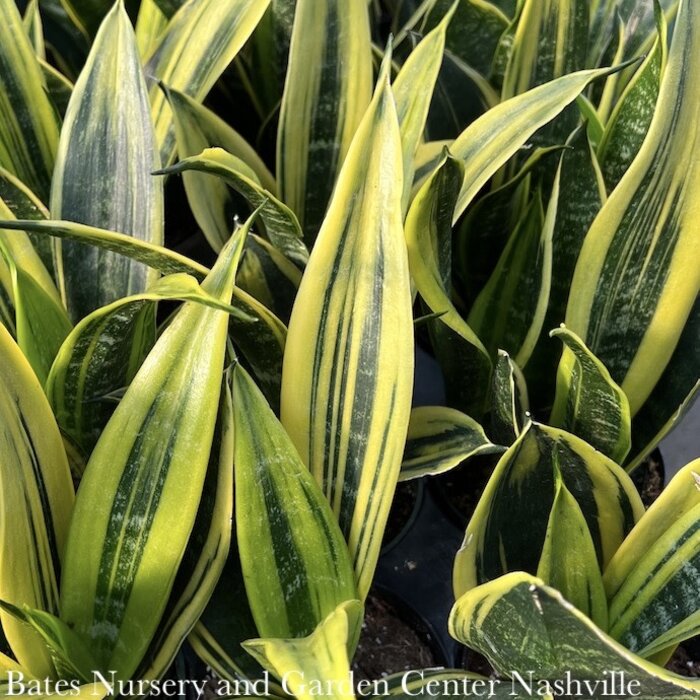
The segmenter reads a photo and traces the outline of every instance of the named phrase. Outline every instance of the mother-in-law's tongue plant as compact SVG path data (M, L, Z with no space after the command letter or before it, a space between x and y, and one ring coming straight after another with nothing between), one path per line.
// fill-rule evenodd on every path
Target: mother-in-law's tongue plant
M95 670L124 681L161 679L185 639L222 678L231 681L273 675L272 697L314 698L314 680L333 698L353 698L350 669L397 479L444 472L476 454L501 454L455 563L452 635L486 654L500 677L492 697L532 696L506 679L517 673L550 698L564 673L591 684L617 669L639 684L644 698L687 698L700 688L660 669L678 643L699 632L700 463L685 468L646 514L628 475L689 405L697 386L697 236L700 13L692 0L633 3L622 0L444 0L389 2L396 25L395 50L387 49L372 95L373 40L381 35L375 4L357 0L149 0L131 2L30 3L23 19L13 0L0 0L0 602L7 655L0 656L0 684L19 672L27 679L74 682L86 697L109 691L92 683ZM181 175L191 212L218 258L212 270L163 246L163 176ZM410 409L413 369L412 287L448 384L449 407ZM201 102L216 84L215 103L246 92L264 141L279 109L275 176L243 136ZM461 670L431 670L405 687L400 676L387 678L391 695L424 694L428 684L486 680ZM464 90L488 107L478 119L465 115ZM160 302L186 302L158 324ZM670 54L667 49L667 18L676 22Z

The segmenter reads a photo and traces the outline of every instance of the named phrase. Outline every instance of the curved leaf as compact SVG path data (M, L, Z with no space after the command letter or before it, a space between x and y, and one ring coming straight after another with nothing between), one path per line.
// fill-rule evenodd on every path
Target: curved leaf
M25 605L51 613L58 613L58 584L74 498L73 486L66 456L56 422L36 376L21 352L4 327L0 326L0 478L0 560L3 564L0 580L0 599L18 606ZM54 677L54 668L48 653L36 635L2 613L3 630L19 663L38 677Z
M479 424L461 412L445 407L420 407L412 409L401 470L400 480L404 481L425 476L432 476L446 472L472 457L481 454L496 454L504 452L505 448L491 443Z
M185 159L160 173L184 173L191 171L215 175L246 198L252 208L260 207L260 218L264 224L268 236L273 245L298 264L303 266L308 258L308 253L301 239L301 231L297 218L291 210L251 178L252 172L246 172L247 166L238 158L219 148L205 150L200 154ZM226 201L211 201L207 197L206 201L200 201L201 206L207 208L206 216L217 218L217 231L221 234L224 226L233 227L233 221L226 222ZM202 209L200 215L205 216Z
M250 36L269 4L270 0L188 0L177 11L168 24L156 48L146 64L145 72L161 82L201 102ZM151 90L151 103L157 143L160 150L160 160L165 167L171 162L174 153L175 139L172 112L164 93L155 85Z
M532 422L501 459L490 480L467 528L463 544L455 559L453 579L456 596L460 595L474 587L512 571L536 572L544 544L558 476L576 500L588 525L600 568L604 567L644 512L643 505L631 480L621 468L575 436L554 428Z
M576 499L566 487L560 475L556 479L554 502L551 511L541 558L537 570L537 576L560 592L571 603L603 629L607 629L608 619L608 609L606 595L594 545L585 517Z
M453 219L457 220L486 183L528 140L537 130L549 122L570 104L594 80L602 77L619 68L579 71L536 87L521 95L509 99L490 110L464 130L452 145L451 150L454 157L465 164L465 174Z
M606 569L604 579L610 600L610 634L629 648L646 657L697 634L700 627L700 619L693 591L697 589L700 576L700 460L696 460L677 473L666 488L628 536Z
M455 5L445 15L439 24L419 43L406 60L392 85L392 89L395 99L401 134L403 158L403 176L404 190L402 200L402 210L406 212L413 183L414 169L414 159L418 146L422 139L435 85L443 58L446 31L454 14Z
M463 177L463 169L460 163L448 154L422 187L414 199L406 219L405 231L411 275L420 295L432 312L442 314L430 324L436 354L447 380L448 402L472 415L481 416L491 369L491 363L485 348L473 330L462 317L451 299L451 247L453 210Z
M536 193L518 225L513 232L490 279L475 301L467 320L493 358L500 348L513 355L517 366L524 367L530 358L541 332L548 303L552 276L552 238L556 220L560 181L558 172L545 217L540 190Z
M138 669L161 622L195 521L207 470L217 416L227 338L228 318L224 311L187 303L176 315L142 365L103 432L85 470L71 525L61 589L61 617L90 643L100 670L114 670L117 678L129 678ZM238 256L250 222L227 245L203 285L204 290L225 303L230 299Z
M497 47L501 37L508 25L508 19L497 6L484 0L459 0L456 7L446 35L446 46L449 51L482 75L488 76ZM424 22L423 31L431 29L446 17L454 4L453 0L438 0L433 2Z
M657 20L659 35L653 47L628 84L618 100L606 126L603 138L598 149L598 156L607 188L609 192L615 188L642 146L651 122L659 93L661 78L665 70L667 58L667 29L663 13L659 11Z
M576 334L565 328L552 331L551 336L560 339L576 359L571 368L567 357L562 362L562 369L557 378L557 393L550 421L552 425L562 428L579 436L618 464L622 464L631 447L631 425L628 400L625 394L613 380L605 367L590 351Z
M673 674L640 658L610 638L552 588L545 586L541 580L522 573L513 573L471 591L458 600L450 616L450 632L455 638L486 655L498 672L511 676L518 673L523 681L538 694L546 689L558 696L569 695L568 687L576 692L577 686L568 681L580 681L581 697L593 700L607 692L610 696L632 695L643 700L686 700L700 693L700 683ZM621 680L616 683L610 678L612 668ZM517 686L521 689L522 683L515 676ZM522 643L525 636L528 644Z
M681 7L654 117L641 151L596 218L585 240L573 279L566 323L604 364L628 396L632 415L637 413L651 393L672 356L700 289L700 267L692 264L698 244L698 213L696 202L700 194L700 162L695 156L700 138L700 9L695 3L684 1Z
M520 369L505 351L499 350L492 379L491 416L491 431L495 439L505 445L510 445L521 433L528 421L529 403L527 385Z
M55 158L59 140L59 122L45 90L45 83L37 57L22 24L22 20L14 0L0 0L0 64L3 68L0 72L0 94L4 95L0 103L0 165L14 174L44 201L48 201Z
M352 645L352 640L359 631L362 607L359 601L350 601L339 606L307 637L300 639L259 639L246 641L243 646L250 654L277 677L286 678L289 690L300 700L311 700L316 697L313 691L316 683L329 684L332 700L351 700L355 697L353 692L347 647Z

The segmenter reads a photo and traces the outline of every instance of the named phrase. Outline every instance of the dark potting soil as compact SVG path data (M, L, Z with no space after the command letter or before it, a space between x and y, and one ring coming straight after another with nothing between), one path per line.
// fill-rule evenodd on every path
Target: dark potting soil
M379 592L371 591L365 603L365 615L358 647L353 662L354 680L376 680L391 674L413 669L428 668L442 665L442 661L437 659L431 645L429 633L419 629L402 611Z
M632 479L640 494L642 500L646 508L649 508L652 503L658 498L664 488L665 473L663 464L658 451L651 454L632 474Z
M417 481L400 482L397 486L389 515L383 539L383 547L392 542L402 531L410 520L416 506L419 490L419 486Z
M696 653L700 650L700 645L697 641L693 642L678 646L678 648L665 668L679 675L694 678L700 678L700 654Z
M469 521L481 497L496 464L498 459L498 455L482 455L472 459L468 462L440 476L436 477L430 482L436 498L445 508L446 513L458 528L463 529Z

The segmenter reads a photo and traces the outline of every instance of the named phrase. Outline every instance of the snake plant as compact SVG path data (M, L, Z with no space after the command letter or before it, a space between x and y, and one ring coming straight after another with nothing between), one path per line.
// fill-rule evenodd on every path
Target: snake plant
M455 561L452 635L487 655L501 678L492 681L461 670L420 670L386 679L383 696L466 695L458 689L490 687L492 697L527 697L526 676L548 697L564 671L589 682L610 667L625 671L649 698L689 697L700 689L661 670L676 645L698 632L698 540L697 463L685 468L646 514L628 475L680 418L697 392L699 139L700 15L693 0L402 0L0 0L0 693L140 696L159 687L185 639L234 694L247 695L260 679L269 698L355 698L351 667L397 481L445 472L481 453L499 458ZM447 379L447 406L411 408L416 342L429 345ZM200 229L202 249L190 257L178 240Z

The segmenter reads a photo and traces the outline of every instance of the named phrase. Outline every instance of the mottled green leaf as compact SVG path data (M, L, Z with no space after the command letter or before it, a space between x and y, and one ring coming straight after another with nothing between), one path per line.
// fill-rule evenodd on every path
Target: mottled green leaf
M471 591L458 600L450 616L450 633L462 642L486 655L499 673L510 676L517 673L536 696L547 690L559 697L574 694L584 700L598 700L606 692L615 697L634 696L643 700L688 700L700 693L700 683L678 676L640 658L613 640L570 604L555 590L544 585L541 580L523 573L513 573ZM568 679L581 682L580 686L566 683ZM610 680L612 669L616 672L617 681ZM518 689L525 690L520 681L516 680Z
M520 435L528 420L529 399L527 386L521 370L505 351L499 350L493 373L491 391L491 434L496 441L503 445L510 445Z
M163 238L163 203L162 182L150 174L159 164L154 138L146 87L130 21L122 4L117 3L104 20L93 45L90 55L73 91L63 127L51 194L51 212L53 217L123 232L151 243L160 244ZM70 243L62 243L61 248L62 289L70 317L77 321L92 311L121 297L142 291L156 277L147 268L123 257Z
M628 400L621 388L613 381L607 369L591 352L577 335L565 328L552 331L551 336L561 339L567 349L557 379L557 392L550 420L551 424L564 429L579 436L618 464L623 464L631 445L631 423ZM575 357L573 364L568 359L569 352Z
M504 452L505 448L494 444L490 441L479 424L468 416L458 411L445 407L420 407L412 410L400 476L402 481L427 476L438 475L458 466L472 457L482 454L498 454Z
M654 117L640 152L597 216L584 242L573 278L565 322L605 365L629 398L633 417L647 400L671 359L700 290L700 266L694 264L700 232L697 202L700 191L700 161L695 156L700 138L700 8L695 2L682 3Z
M138 669L161 622L197 516L211 450L219 405L229 317L222 311L190 302L178 311L137 373L104 430L87 464L73 515L61 585L61 616L75 631L89 641L100 670L114 670L117 678L129 678ZM230 240L202 288L225 304L230 299L237 262L250 221Z
M546 537L549 519L556 492L556 481L559 476L581 509L592 538L599 566L605 566L645 510L632 481L620 467L577 437L558 429L531 422L499 462L482 496L466 531L464 542L455 560L453 581L456 595L461 595L476 586L513 571L536 572Z

